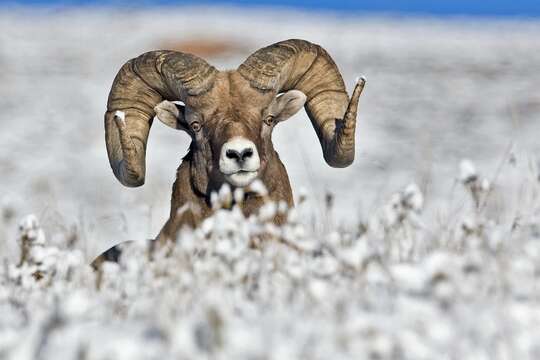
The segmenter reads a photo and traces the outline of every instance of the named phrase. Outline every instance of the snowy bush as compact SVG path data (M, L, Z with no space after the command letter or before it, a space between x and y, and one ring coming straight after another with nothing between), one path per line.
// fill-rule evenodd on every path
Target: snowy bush
M474 193L472 163L463 162L461 166L462 191L470 196L470 205L454 223L440 228L422 222L424 197L418 186L412 184L392 196L357 232L333 229L328 233L319 233L302 221L310 210L302 203L293 210L269 206L256 217L245 219L237 207L230 211L219 209L219 203L242 195L226 189L214 197L216 213L195 231L183 231L175 244L152 251L146 242L125 244L119 263L107 263L95 274L82 260L81 252L74 247L51 246L34 215L22 219L19 234L20 261L5 258L0 283L0 355L3 359L233 359L317 359L340 358L363 359L535 359L540 355L540 308L537 303L540 252L539 207L521 217L519 226L490 220L477 206L484 198ZM273 211L288 211L289 221L280 229L267 221ZM538 184L531 184L531 194L538 194Z

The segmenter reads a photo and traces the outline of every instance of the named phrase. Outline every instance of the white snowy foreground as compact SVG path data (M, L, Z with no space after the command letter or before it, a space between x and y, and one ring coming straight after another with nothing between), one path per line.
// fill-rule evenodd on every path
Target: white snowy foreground
M2 9L0 18L0 360L52 359L119 360L153 359L345 359L531 360L540 358L540 140L540 47L538 22L465 19L340 18L318 14L257 10L184 8L180 9L107 11L92 9L31 12ZM96 277L88 265L92 258L116 242L153 238L166 220L174 173L189 144L189 137L154 123L150 135L147 157L147 182L142 188L128 189L117 183L109 167L103 139L103 115L112 79L124 61L145 51L180 44L224 43L229 50L206 56L218 68L234 68L258 48L286 38L303 38L323 45L334 58L350 87L358 75L367 75L367 85L359 107L356 162L347 169L330 169L324 162L316 136L303 112L281 125L274 134L275 146L288 170L298 207L289 213L290 222L280 230L267 223L273 212L287 209L266 207L258 218L242 219L237 210L219 212L194 233L183 233L170 253L148 254L143 241L127 250L119 265L108 264Z
M93 273L73 238L56 239L53 247L34 216L27 217L20 226L21 259L5 259L0 277L0 358L12 360L43 359L133 360L140 359L465 359L537 359L540 355L540 291L538 286L540 255L540 187L538 182L527 189L537 205L533 214L515 218L514 223L499 223L485 216L481 205L491 185L476 174L473 165L465 161L462 165L462 190L470 193L470 204L455 220L435 228L427 228L422 222L423 196L416 185L408 186L353 232L329 228L322 224L312 231L300 221L307 213L308 198L289 214L289 223L279 230L267 222L275 211L286 211L278 206L266 206L258 217L244 219L239 209L220 210L196 231L181 234L175 246L151 253L143 242L125 248L120 263L106 263L100 273ZM219 198L226 203L232 194L222 191Z

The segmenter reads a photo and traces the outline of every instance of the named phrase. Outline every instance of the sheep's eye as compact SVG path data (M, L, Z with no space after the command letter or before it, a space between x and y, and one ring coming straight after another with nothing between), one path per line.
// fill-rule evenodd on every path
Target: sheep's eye
M264 120L265 123L270 126L274 124L275 120L274 116L272 115L268 115Z
M200 131L201 127L201 124L199 122L195 121L190 124L190 125L193 131L197 132Z

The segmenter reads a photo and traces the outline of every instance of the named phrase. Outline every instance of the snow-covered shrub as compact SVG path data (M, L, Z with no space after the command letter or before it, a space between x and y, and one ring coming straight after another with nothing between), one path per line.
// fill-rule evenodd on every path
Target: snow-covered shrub
M362 225L362 231L330 229L329 233L321 233L304 221L306 193L296 209L282 208L279 204L265 208L260 215L245 219L240 210L242 194L224 189L214 197L216 213L198 229L181 233L174 245L152 250L146 242L124 244L119 263L105 263L97 274L84 262L76 244L50 245L35 215L22 219L18 240L20 259L4 258L0 278L0 359L232 359L321 359L336 358L369 359L536 359L540 354L540 309L538 305L540 245L538 208L520 218L519 225L501 224L489 218L475 200L451 226L439 227L426 223L423 217L424 196L417 185L410 185L395 194ZM471 193L472 164L461 165L463 191ZM267 222L275 211L288 212L289 221L281 228ZM238 201L231 211L222 209L233 197Z

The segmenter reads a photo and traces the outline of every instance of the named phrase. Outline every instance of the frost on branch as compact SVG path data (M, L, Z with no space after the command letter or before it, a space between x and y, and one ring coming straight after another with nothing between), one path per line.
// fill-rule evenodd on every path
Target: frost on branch
M459 169L460 171L460 179L462 183L469 191L473 199L476 208L479 208L481 204L481 201L485 201L485 197L489 192L491 186L489 181L485 178L481 178L476 169L475 165L469 159L465 159L461 161Z
M49 284L53 277L63 277L68 276L73 267L81 266L83 262L82 254L77 250L69 251L62 251L56 247L47 245L45 234L38 221L35 215L28 215L19 223L19 232L18 241L20 256L18 264L11 264L8 271L10 278L26 286L33 286L38 283L45 284Z

